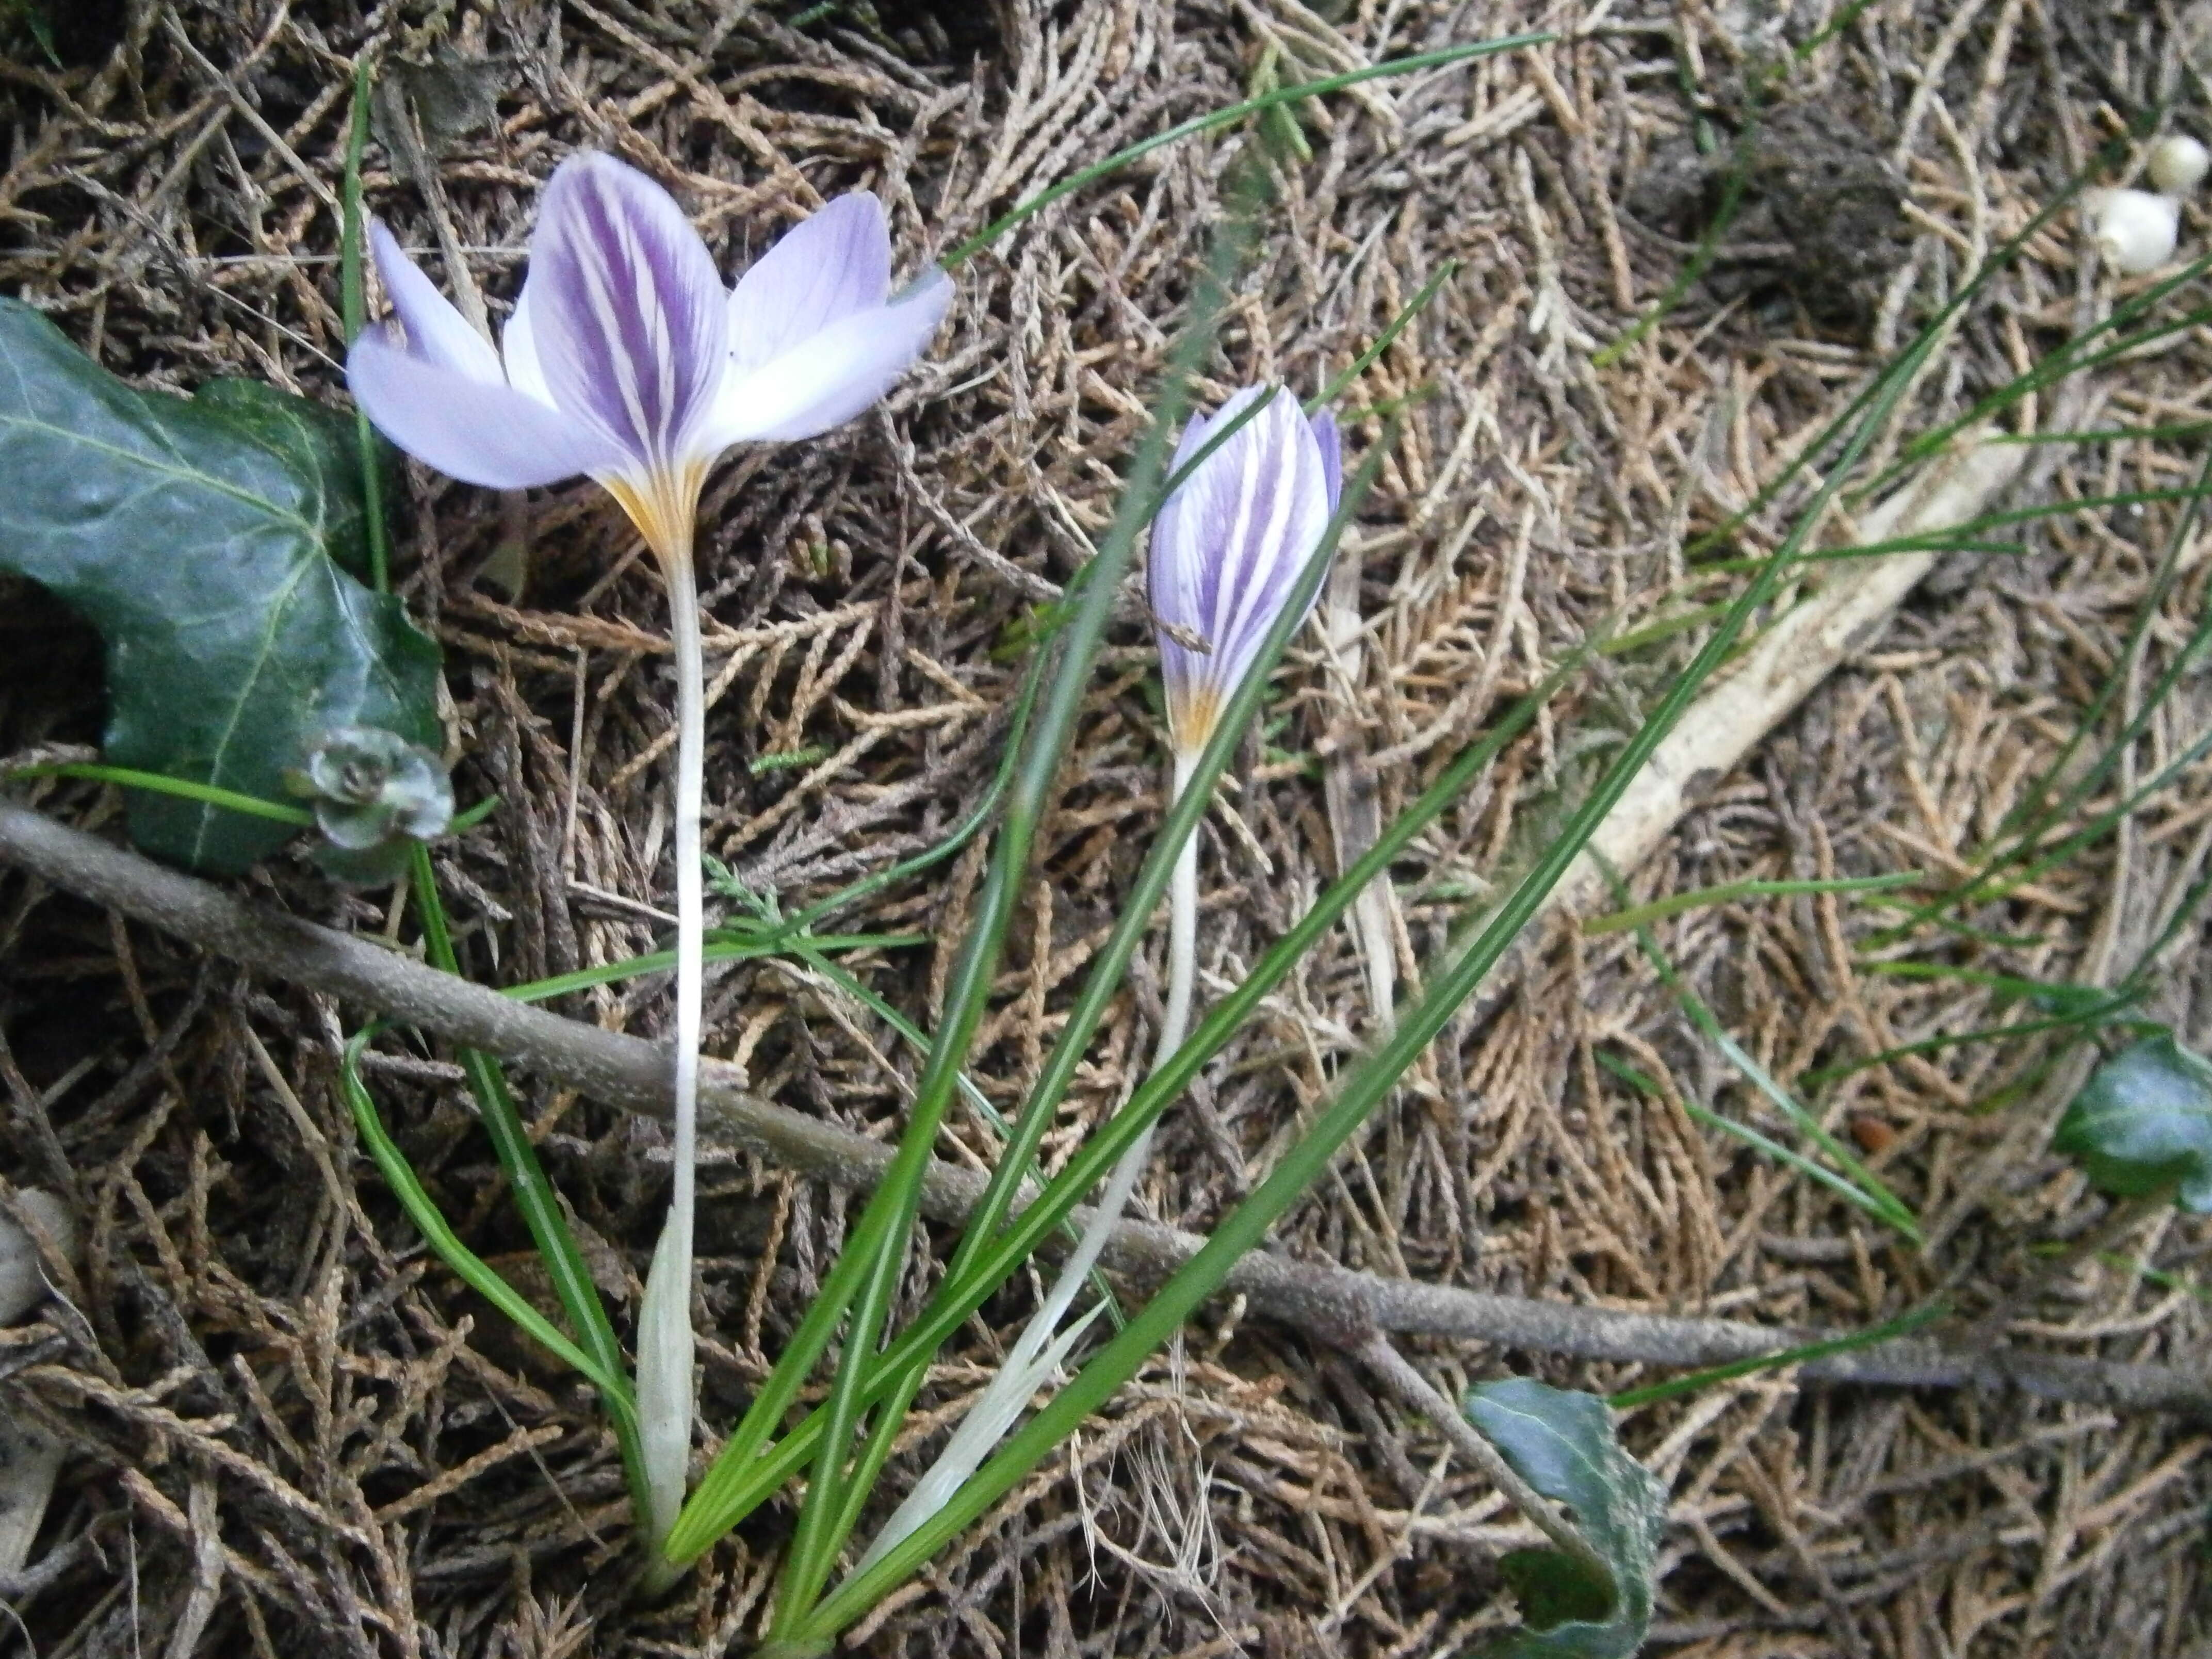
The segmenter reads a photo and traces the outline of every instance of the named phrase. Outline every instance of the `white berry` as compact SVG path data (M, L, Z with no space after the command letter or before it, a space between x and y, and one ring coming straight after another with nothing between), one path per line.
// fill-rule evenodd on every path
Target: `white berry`
M2176 199L2133 189L2111 189L2087 193L2084 199L2091 234L2101 255L2114 270L2124 275L2138 275L2157 269L2172 258L2178 241L2179 204Z
M2177 196L2194 189L2212 169L2212 154L2203 143L2184 135L2173 134L2160 140L2149 151L2146 170L2151 184L2161 193Z

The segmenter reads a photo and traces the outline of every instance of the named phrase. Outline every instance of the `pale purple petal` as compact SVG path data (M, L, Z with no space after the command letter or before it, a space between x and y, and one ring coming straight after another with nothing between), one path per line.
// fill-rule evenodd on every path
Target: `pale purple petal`
M664 465L688 449L696 423L708 412L724 376L727 345L726 298L710 254L668 192L641 173L607 155L585 152L564 161L547 185L532 246L526 329L553 403L626 451L636 466Z
M699 430L694 447L711 454L739 441L790 441L815 436L850 419L879 399L923 350L949 308L954 289L943 273L932 267L891 304L857 312L838 320L748 374L733 374L723 386L712 416Z
M401 247L380 220L372 219L368 230L376 265L394 310L406 332L406 350L426 364L458 373L480 383L501 384L505 379L497 354L436 288Z
M1147 568L1148 602L1156 618L1200 639L1206 638L1206 617L1201 607L1201 580L1206 561L1206 550L1194 538L1190 484L1196 475L1169 496L1155 517ZM1208 657L1161 633L1158 641L1164 677L1172 695L1179 699L1205 677ZM1207 417L1195 415L1189 422L1165 473L1169 479L1179 474L1205 441L1212 424Z
M863 191L839 197L788 232L743 276L729 298L729 335L733 369L741 374L760 369L839 321L884 306L890 293L890 239L883 208L873 194Z
M1155 524L1150 567L1151 603L1160 619L1205 639L1208 652L1192 651L1164 635L1159 644L1172 709L1191 710L1227 700L1243 678L1326 529L1332 510L1334 423L1316 430L1287 392L1280 391L1205 460L1164 507ZM1247 388L1232 397L1210 421L1194 418L1177 450L1177 468L1197 452L1210 431L1266 394L1263 388ZM1202 742L1206 731L1178 732L1178 742Z
M521 488L556 482L582 473L617 469L627 459L621 448L603 434L500 381L489 383L426 361L395 343L383 325L363 331L348 356L347 374L353 395L373 422L401 449L455 478L490 488Z

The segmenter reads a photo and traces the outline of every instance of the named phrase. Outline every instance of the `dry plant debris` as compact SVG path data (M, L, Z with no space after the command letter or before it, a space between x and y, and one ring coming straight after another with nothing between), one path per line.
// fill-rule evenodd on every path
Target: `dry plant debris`
M39 1L1 9L0 283L48 311L106 368L185 388L219 373L339 397L336 191L351 62L385 54L367 194L412 249L495 320L512 293L536 185L571 147L609 149L655 173L734 268L799 210L865 184L890 204L907 252L933 251L995 210L1160 125L1242 97L1263 52L1303 73L1528 27L1555 44L1297 111L1315 156L1284 173L1210 396L1279 375L1302 389L1350 360L1447 258L1462 263L1436 306L1354 392L1352 447L1378 439L1372 410L1419 392L1352 555L1358 649L1300 642L1285 692L1213 837L1200 987L1236 975L1342 860L1322 773L1356 766L1385 817L1565 644L1599 623L1663 624L1723 590L1685 543L1754 495L1872 368L2118 128L2172 94L2179 58L2160 9L1876 0L1792 78L1801 106L1853 112L1901 182L1905 230L1864 328L1833 333L1789 283L1694 288L1644 343L1601 371L1590 354L1666 289L1686 250L1628 203L1710 89L1739 73L1769 23L1802 40L1837 14L1760 9L1293 1L733 8L683 0ZM70 1461L0 1642L48 1659L122 1651L364 1656L721 1652L756 1632L783 1512L771 1509L657 1610L620 1601L621 1475L580 1390L519 1346L428 1256L358 1156L332 1085L338 1010L12 876L0 881L0 1172L64 1194L85 1225L85 1261L35 1322L0 1332L0 1397L69 1447ZM2034 1040L1944 1048L1855 1073L1820 1102L1929 1224L1917 1255L1789 1170L1697 1127L1686 1097L1757 1113L1623 935L1552 937L1488 1018L1464 1022L1280 1232L1281 1249L1387 1274L1595 1306L1850 1327L1943 1293L1965 1314L2012 1296L2007 1340L2062 1354L2203 1367L2202 1223L2168 1214L2053 1283L2035 1284L2028 1249L2085 1234L2105 1206L2042 1147L2066 1082ZM1249 137L1191 143L1076 197L971 264L932 366L884 412L831 441L750 456L720 475L708 503L711 845L755 889L795 897L931 843L988 774L1030 608L1056 594L1103 521L1187 290L1229 151ZM2022 1400L1798 1387L1786 1375L1720 1385L1631 1420L1630 1440L1674 1494L1655 1646L1702 1655L2201 1651L2204 1439L2170 1419ZM1376 1397L1341 1357L1230 1304L856 1642L871 1651L1457 1652L1510 1618L1493 1560L1524 1535L1431 1426ZM498 792L489 823L441 857L471 967L507 982L645 948L667 884L661 598L611 508L582 490L506 503L416 474L406 512L407 596L446 648L464 799ZM2026 527L2028 552L1949 556L1893 625L1729 776L1632 878L1639 898L1746 877L1958 870L2059 748L2118 659L2177 509L2170 502L2057 516ZM1312 960L1169 1122L1146 1206L1204 1229L1375 1028L1374 986L1403 984L1510 871L1682 659L1680 639L1625 654L1421 845L1379 927L1345 932ZM1781 1076L2021 1016L1983 988L1867 972L1877 912L1828 897L1696 910L1662 936L1685 977ZM1163 782L1140 615L1094 698L975 1074L1009 1103L1102 935ZM2212 848L2201 769L1995 908L2010 972L2108 980L2153 937ZM842 1237L848 1198L731 1153L713 1171L702 1217L710 1421L739 1405ZM759 1095L883 1136L915 1062L835 988L765 963L710 988L710 1045ZM1955 332L1895 424L1905 437L1962 410L2113 302L2073 240L2033 240ZM666 1179L651 1121L550 1089L527 1103L619 1313L632 1308ZM434 1051L387 1039L372 1074L409 1152L466 1237L520 1277L530 1271L455 1073ZM37 594L0 605L0 755L89 743L100 726L88 638ZM2200 328L2038 394L2023 430L2153 427L2203 417L2212 345ZM2033 503L2188 483L2185 440L2036 449L2013 500ZM1112 1106L1158 1013L1141 974L1087 1068L1048 1158ZM1632 1369L1435 1343L1416 1358L1452 1389L1510 1367L1601 1391L1648 1380ZM388 894L347 895L279 860L253 884L263 897L364 935L404 927ZM2202 679L2185 680L2085 817L2158 773L2212 720ZM943 1425L1028 1306L1010 1290L947 1357L915 1442ZM979 866L892 892L871 927L957 937ZM2187 549L2128 696L2138 696L2206 604L2203 543ZM2191 931L2150 1009L2203 1046L2212 988ZM945 955L926 946L857 958L855 970L926 1017ZM665 994L651 981L570 1000L564 1012L648 1036ZM40 785L45 811L88 828L112 824L114 803L86 785ZM1795 500L1757 512L1738 536L1755 553L1781 534ZM994 1135L957 1124L950 1157L981 1163ZM1596 1064L1601 1050L1660 1080L1638 1094Z

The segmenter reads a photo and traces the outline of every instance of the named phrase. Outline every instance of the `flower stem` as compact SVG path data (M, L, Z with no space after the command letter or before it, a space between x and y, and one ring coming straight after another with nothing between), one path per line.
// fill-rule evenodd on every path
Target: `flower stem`
M669 595L678 684L678 744L674 836L678 900L677 1012L675 1040L673 1182L670 1209L648 1275L638 1337L638 1402L649 1492L648 1539L656 1559L684 1498L690 1442L696 1342L690 1316L696 1181L698 1057L702 1037L704 933L702 844L704 697L701 627L689 541L662 551L661 561Z

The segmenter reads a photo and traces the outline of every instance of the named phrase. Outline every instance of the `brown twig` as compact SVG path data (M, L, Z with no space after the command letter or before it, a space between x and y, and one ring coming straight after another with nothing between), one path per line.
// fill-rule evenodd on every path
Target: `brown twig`
M563 1018L371 944L252 903L18 805L0 805L0 861L268 975L372 1009L631 1109L662 1115L669 1109L669 1068L665 1050L644 1040ZM1223 1291L1292 1327L1430 1334L1615 1363L1695 1367L1741 1360L1837 1334L1578 1307L1362 1273L1255 1250L1227 1277ZM1930 1340L1896 1340L1801 1366L1804 1379L1892 1386L1968 1388L2100 1404L2118 1411L2174 1411L2212 1419L2212 1380L2166 1367L2041 1355L1998 1348L1960 1352ZM704 1119L724 1136L772 1160L834 1184L864 1189L881 1176L891 1149L859 1134L776 1106L749 1094L731 1066L709 1065L701 1086ZM1123 1222L1105 1255L1110 1266L1148 1280L1166 1278L1202 1246L1201 1237L1159 1224ZM935 1219L963 1219L986 1184L982 1175L934 1162L923 1180L922 1210Z

